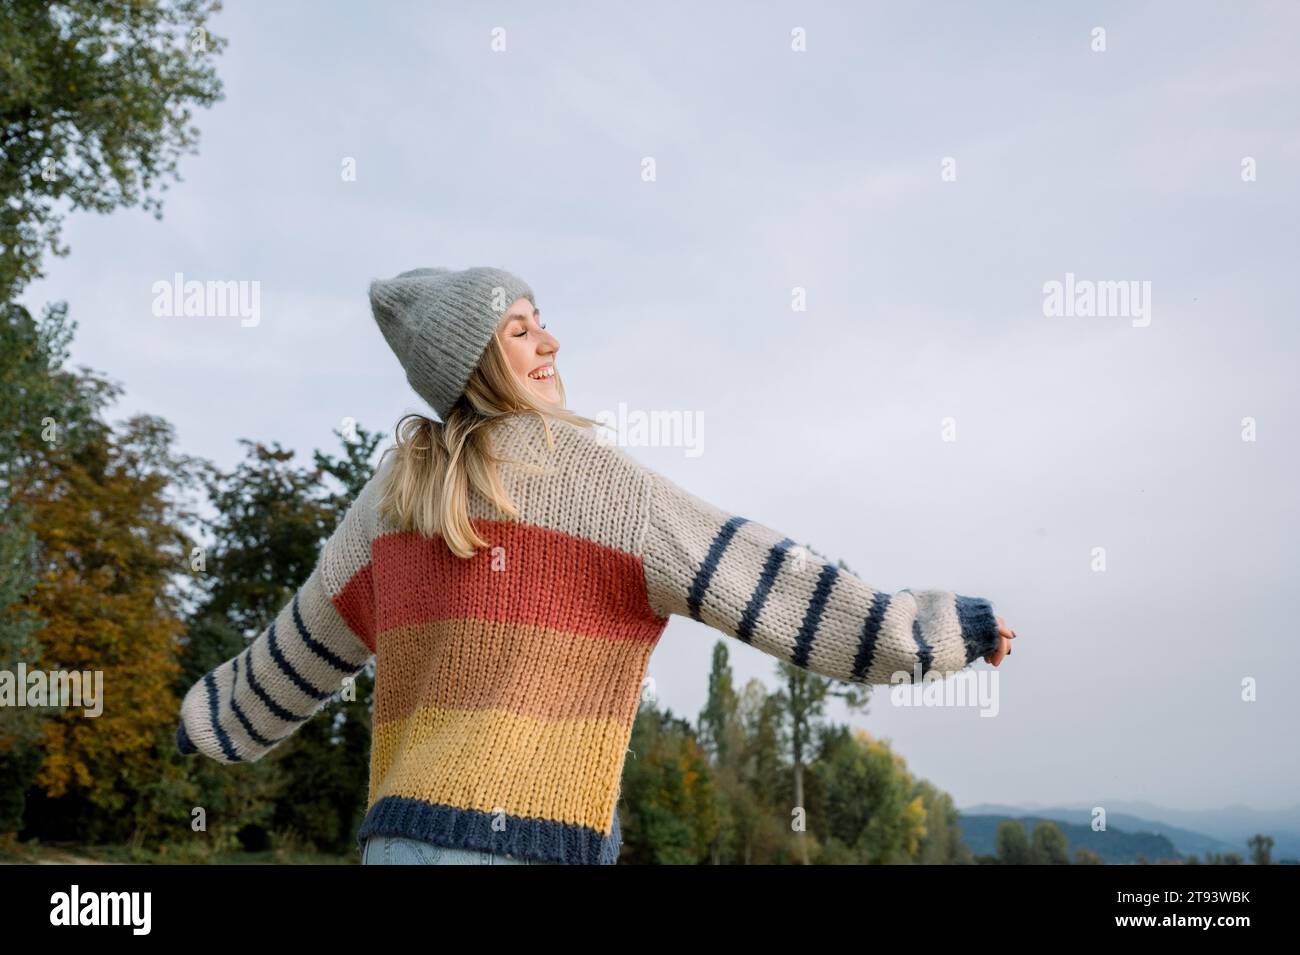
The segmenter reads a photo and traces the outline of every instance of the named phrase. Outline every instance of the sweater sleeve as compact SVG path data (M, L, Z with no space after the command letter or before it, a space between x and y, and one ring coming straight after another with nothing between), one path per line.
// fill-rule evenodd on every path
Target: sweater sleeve
M199 752L221 763L256 762L291 735L363 668L373 654L373 592L370 575L370 545L375 536L382 466L361 490L325 544L309 577L263 631L242 652L211 670L188 690L182 702L176 734L176 749L187 756Z
M901 590L892 594L876 590L851 572L838 568L774 529L715 507L653 471L648 471L647 516L642 552L649 604L657 614L688 616L789 663L846 682L888 684L895 673L903 672L902 682L913 682L916 672L956 671L995 650L998 640L997 620L990 601L940 590Z

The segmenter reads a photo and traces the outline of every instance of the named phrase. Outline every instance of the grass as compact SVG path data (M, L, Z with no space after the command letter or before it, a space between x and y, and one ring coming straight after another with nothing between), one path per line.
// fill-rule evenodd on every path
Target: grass
M92 846L60 843L41 843L36 839L25 843L10 841L0 845L0 864L208 864L231 865L336 865L359 864L359 858L299 850L281 849L258 852L236 852L211 854L201 858L181 858L177 853L133 849L129 846L113 845Z

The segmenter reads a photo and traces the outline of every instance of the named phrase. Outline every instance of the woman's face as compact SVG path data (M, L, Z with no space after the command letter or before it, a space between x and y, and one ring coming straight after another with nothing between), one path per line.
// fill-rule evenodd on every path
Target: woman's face
M540 321L540 313L526 297L520 297L509 308L499 324L497 335L510 366L523 385L544 403L557 404L561 398L554 376L556 355L560 345Z

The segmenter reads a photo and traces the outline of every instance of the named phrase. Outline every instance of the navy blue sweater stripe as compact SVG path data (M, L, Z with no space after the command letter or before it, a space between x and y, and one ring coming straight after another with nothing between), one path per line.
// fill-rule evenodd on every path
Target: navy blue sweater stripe
M997 648L999 635L996 617L989 602L984 599L957 594L954 599L965 649L965 661L968 665L978 656L982 657Z
M328 664L341 672L350 674L358 671L360 667L350 663L332 652L323 644L313 637L306 626L299 609L299 594L295 593L292 604L292 612L294 621L301 638L308 648Z
M930 670L933 660L933 653L931 647L924 638L919 617L913 620L912 632L914 640L917 645L922 678Z
M614 824L608 834L584 825L569 824L553 820L506 815L504 828L492 824L500 815L407 797L389 795L382 797L371 806L358 830L356 840L358 851L362 851L368 838L379 835L402 836L452 848L473 849L579 864L616 864L622 835Z
M214 672L209 672L205 678L209 707L209 715L212 726L223 752L229 761L243 761L236 751L231 740L219 722L219 696Z
M743 614L736 635L746 643L750 643L754 627L778 574L786 553L795 544L788 536L770 549L759 577L758 584L754 590Z
M873 596L872 604L864 621L853 669L854 679L865 680L874 659L876 645L891 599L891 595L877 591Z
M179 752L183 755L192 755L198 753L198 749L193 743L189 736L182 717L178 722L176 737L176 745Z
M259 698L276 717L284 721L298 723L305 721L312 714L302 715L295 714L276 703L257 681L250 659L250 664L247 668L246 675L250 686Z
M835 580L838 575L838 568L831 564L825 564L822 569L817 584L806 611L804 620L797 637L796 644L791 662L795 665L806 669L811 648Z
M269 627L268 649L272 658L282 671L301 692L319 701L326 699L331 695L331 691L318 690L299 674L282 652L274 622Z
M259 734L239 706L237 700L237 692L239 673L239 657L234 657L232 661L232 682L230 704L233 712L251 739L260 746L267 747L274 745L274 741L268 739ZM247 657L251 654L251 649L242 654Z
M719 531L712 542L709 551L692 584L688 596L688 608L691 617L700 621L700 606L709 584L729 543L739 527L749 521L746 517L732 516Z

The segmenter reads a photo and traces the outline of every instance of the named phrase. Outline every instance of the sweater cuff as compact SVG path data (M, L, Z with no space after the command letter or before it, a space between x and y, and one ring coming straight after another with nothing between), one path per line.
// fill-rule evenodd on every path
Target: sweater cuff
M999 634L996 616L990 602L985 599L965 596L957 594L955 601L958 618L961 628L963 642L966 648L966 663L968 664L993 652L999 646Z
M190 739L182 719L178 724L176 735L176 747L179 753L186 756L195 754L199 751Z

